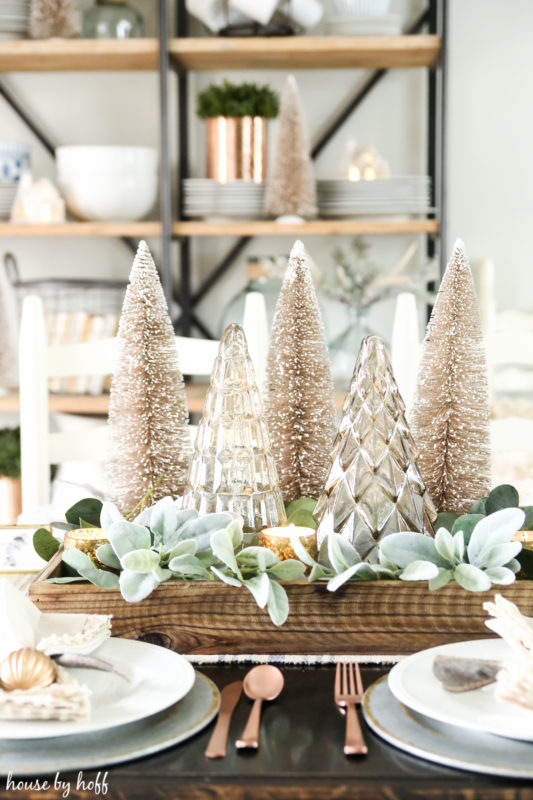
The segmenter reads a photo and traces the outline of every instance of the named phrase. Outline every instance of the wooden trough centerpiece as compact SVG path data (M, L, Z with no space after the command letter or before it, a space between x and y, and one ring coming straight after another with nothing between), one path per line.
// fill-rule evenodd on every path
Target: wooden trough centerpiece
M482 606L498 592L519 606L524 615L533 616L533 581L516 581L513 585L486 592L471 593L452 583L436 591L430 591L425 583L396 581L371 581L347 583L335 593L329 592L325 582L310 583L299 581L285 583L290 605L289 618L283 626L275 628L265 610L259 609L248 591L231 587L218 581L171 580L162 584L147 598L139 603L126 603L118 589L102 589L89 583L51 584L45 582L48 577L58 577L63 573L60 550L36 577L29 587L29 596L42 612L112 613L112 633L116 636L153 642L187 654L326 654L397 655L411 653L424 648L455 641L489 637L491 633L484 624L487 615Z

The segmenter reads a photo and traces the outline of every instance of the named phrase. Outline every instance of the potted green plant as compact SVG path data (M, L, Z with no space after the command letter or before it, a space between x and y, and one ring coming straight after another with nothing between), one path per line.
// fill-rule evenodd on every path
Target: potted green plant
M0 524L7 525L15 524L22 509L21 504L21 483L20 428L0 428Z
M206 121L207 165L207 177L223 183L239 179L259 183L266 179L267 138L267 120L277 116L279 109L279 97L268 85L260 86L254 83L234 84L227 80L222 84L211 84L197 96L197 115Z

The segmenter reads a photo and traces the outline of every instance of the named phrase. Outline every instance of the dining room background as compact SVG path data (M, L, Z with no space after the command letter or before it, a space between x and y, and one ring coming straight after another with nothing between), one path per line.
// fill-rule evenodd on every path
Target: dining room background
M0 798L67 796L183 800L360 799L533 800L533 312L528 280L531 207L531 0L0 0Z
M529 105L519 102L531 57L521 43L532 11L526 0L516 0L503 21L517 43L516 58L509 58L505 47L494 47L503 20L499 0L459 2L448 3L445 76L447 97L443 140L445 159L443 226L441 239L431 253L426 234L372 235L312 235L305 242L317 282L337 390L345 393L353 366L352 356L364 333L379 333L390 347L397 292L415 290L421 338L439 275L456 237L464 238L474 270L485 328L487 349L502 372L499 385L493 384L493 404L499 416L531 414L519 376L513 407L501 385L506 379L506 346L502 341L529 327L529 294L520 290L528 268L528 252L524 237L528 216L529 170L528 153ZM124 145L158 148L160 143L159 74L155 71L37 71L5 72L1 85L53 145ZM339 127L321 151L312 169L319 184L320 217L338 213L336 186L348 177L355 153L369 148L384 165L387 174L401 183L427 174L427 153L435 144L428 135L428 69L390 69ZM12 277L14 264L22 281L57 279L115 280L125 283L131 264L131 251L119 237L69 237L9 236L9 226L2 226L2 254ZM246 290L260 286L249 278L273 269L274 280L261 281L270 322L283 268L295 237L279 235L253 237L241 250L194 310L205 331L218 338L228 321L241 321ZM202 213L202 181L207 175L207 121L196 114L197 95L226 79L238 84L251 79L281 94L287 78L287 70L219 70L213 62L213 69L187 72L189 102L187 111L189 189L185 191L185 213ZM370 73L361 69L298 69L295 73L303 113L304 135L315 145L354 90L363 87ZM26 143L29 149L34 180L47 178L56 184L68 154L58 156L57 163L4 96L0 101L2 140ZM191 291L193 296L238 240L224 235L190 239ZM178 74L168 71L170 179L174 210L178 205L179 118L185 113L178 105ZM493 466L496 483L509 470L529 494L529 455L515 455L514 430L507 450ZM386 21L405 31L426 7L421 0L393 0ZM144 36L158 35L157 2L132 3L144 19ZM4 375L9 393L0 406L4 426L17 423L16 400L11 398L16 378ZM310 33L328 33L335 23L334 6L326 4L326 14ZM281 122L268 120L268 165L275 162L276 131ZM338 269L350 271L369 285L342 289ZM171 244L172 281L179 293L180 246ZM158 265L164 260L159 236L147 237ZM72 480L102 487L99 470ZM206 29L196 17L188 16L189 33L203 35ZM152 208L140 208L150 220L162 217L158 199ZM52 425L67 430L72 419L59 414L52 417ZM66 289L62 301L77 309L76 288ZM105 387L94 382L73 391L97 394ZM177 329L180 324L180 306L175 301L170 311ZM429 201L418 195L414 211L426 210ZM175 7L168 3L168 30L173 30ZM508 236L500 236L502 216L509 217ZM61 290L41 284L37 290L49 295ZM80 0L78 9L87 12L95 3ZM340 196L340 213L354 213ZM118 311L121 291L119 284L112 302ZM68 411L95 409L70 404ZM428 192L421 183L406 190ZM93 416L84 418L87 425L96 422ZM72 198L68 209L77 209Z

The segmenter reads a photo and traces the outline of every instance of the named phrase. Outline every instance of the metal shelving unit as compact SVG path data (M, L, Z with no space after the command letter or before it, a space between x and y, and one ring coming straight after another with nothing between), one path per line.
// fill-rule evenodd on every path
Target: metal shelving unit
M428 256L438 255L443 267L444 255L439 245L446 231L445 140L444 134L446 103L446 36L447 0L430 0L427 8L401 37L325 37L261 38L188 37L185 0L176 0L175 32L168 31L168 0L158 0L159 38L122 41L77 40L0 42L0 72L21 71L155 70L159 71L161 180L160 191L161 220L124 223L71 222L56 226L0 224L0 237L17 236L53 237L112 236L121 238L129 249L134 251L139 237L162 236L161 277L167 300L176 299L182 309L177 327L184 336L195 329L208 338L211 333L195 313L195 307L217 283L254 236L422 233L426 234ZM316 160L331 139L392 68L428 68L428 173L432 180L431 206L436 211L426 217L402 221L385 219L317 220L295 226L281 226L269 221L255 220L215 223L184 219L182 195L179 191L176 213L172 209L169 104L169 69L177 72L178 96L178 175L180 182L188 176L189 152L188 114L189 104L187 75L189 70L232 69L308 69L367 68L372 70L365 82L346 98L342 108L312 148L312 157ZM191 287L191 238L206 236L231 236L237 239L194 294ZM0 95L20 117L49 153L54 156L54 145L0 77ZM172 241L178 245L179 265L173 264ZM174 281L179 275L179 292L175 292Z
M432 185L431 207L435 210L425 218L402 221L382 219L317 220L296 226L281 226L273 222L253 220L227 223L212 223L184 219L181 191L178 202L178 219L171 227L172 236L179 244L180 304L182 308L180 332L188 336L196 326L204 336L211 333L195 317L194 308L216 285L254 236L296 235L301 236L317 235L422 233L427 235L427 252L430 257L438 255L442 271L445 266L443 248L438 246L445 234L446 213L445 170L446 47L447 0L430 0L427 8L401 37L325 37L227 39L223 37L187 38L185 0L178 0L176 39L161 45L169 51L171 64L178 70L179 152L179 180L188 177L188 108L187 71L216 69L301 69L368 68L374 70L362 86L356 89L312 148L312 158L316 160L330 140L391 69L421 67L429 69L428 92L428 146L427 163ZM236 236L237 240L196 291L191 294L191 238L203 236ZM164 236L169 234L164 225Z

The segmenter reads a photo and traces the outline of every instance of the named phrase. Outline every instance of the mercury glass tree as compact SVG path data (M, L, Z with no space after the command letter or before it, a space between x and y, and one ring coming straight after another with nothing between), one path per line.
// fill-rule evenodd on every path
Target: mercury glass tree
M417 453L405 416L405 407L392 372L383 341L378 336L368 336L362 343L348 394L344 402L341 421L333 447L330 471L315 510L315 516L319 524L317 533L319 545L331 530L340 533L356 547L362 559L376 563L378 543L388 534L401 531L411 531L433 535L432 523L436 513L417 466Z
M218 511L233 511L243 516L245 532L253 532L267 526L274 526L287 521L275 463L271 450L270 439L252 363L249 355L244 332L239 324L230 324L223 333L205 401L202 420L199 425L183 503L183 508L195 508L202 514Z

